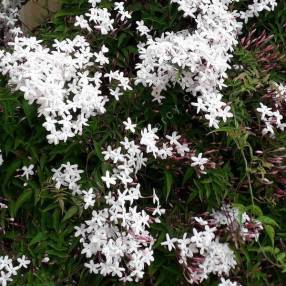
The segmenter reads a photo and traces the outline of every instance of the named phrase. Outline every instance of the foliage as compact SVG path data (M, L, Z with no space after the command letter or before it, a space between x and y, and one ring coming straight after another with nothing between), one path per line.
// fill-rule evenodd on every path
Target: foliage
M227 80L227 87L223 91L227 102L231 102L234 117L215 130L209 128L199 114L184 99L184 93L177 85L166 91L169 95L161 106L153 103L149 89L139 85L116 101L108 103L106 113L99 117L91 118L82 135L55 146L47 143L46 132L42 126L43 120L37 116L36 107L28 104L20 92L16 92L7 85L7 77L0 76L0 145L5 163L0 167L1 193L0 201L8 204L8 209L0 209L1 255L17 256L25 254L32 260L28 271L15 278L11 285L101 285L123 285L114 278L89 274L84 265L84 258L80 253L79 241L74 235L74 226L87 217L80 199L73 197L67 189L56 189L51 179L53 167L58 168L63 161L78 164L84 173L81 185L95 188L100 199L105 193L101 177L109 167L100 152L108 146L123 139L124 131L121 123L128 117L132 118L141 129L150 122L158 125L160 137L177 130L197 150L209 155L216 167L200 177L190 166L190 161L185 162L168 160L164 162L153 160L148 168L139 176L145 195L151 194L154 186L166 211L161 224L152 225L151 232L156 238L154 263L149 267L142 281L129 285L186 285L180 266L176 264L175 255L166 251L160 244L166 238L166 233L181 234L191 229L190 220L199 213L219 208L223 202L233 203L242 211L247 211L263 223L265 231L260 237L259 244L240 244L235 251L239 265L231 276L243 285L285 285L286 259L286 223L285 218L286 200L277 194L278 190L285 192L285 155L286 141L285 132L278 133L275 138L261 137L261 123L257 118L257 108L271 81L285 81L285 60L279 57L280 69L266 71L255 50L250 50L240 43L234 53L233 64L243 65L244 69L232 69ZM138 58L137 43L140 39L132 25L141 19L159 35L164 32L184 29L187 25L177 7L161 0L141 1L125 1L129 11L133 11L131 24L121 27L113 34L104 37L98 34L85 34L93 47L98 48L104 43L109 49L110 67L119 66L124 73L135 78L134 66ZM73 26L75 16L86 12L88 5L86 0L62 0L62 7L50 20L32 33L49 45L52 39L62 39L73 37L79 33L79 29ZM264 13L259 20L250 21L244 31L245 36L255 23L256 33L265 30L274 37L269 42L276 46L280 55L285 55L285 39L286 7L282 2L273 13ZM15 177L18 173L17 168L34 163L36 173L25 187L23 177ZM202 285L217 285L216 279L210 279ZM42 261L46 256L50 257L48 262ZM103 1L103 5L109 5L109 1ZM98 207L103 203L98 199Z

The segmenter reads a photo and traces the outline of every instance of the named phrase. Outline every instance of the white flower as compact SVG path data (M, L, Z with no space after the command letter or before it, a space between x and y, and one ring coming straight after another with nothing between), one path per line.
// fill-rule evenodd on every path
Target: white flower
M217 285L220 286L239 286L239 284L237 282L233 282L228 279L226 279L223 277L221 277L221 280L219 284Z
M105 183L108 189L109 188L110 188L111 185L115 185L116 183L116 177L115 179L112 175L111 177L109 171L106 171L106 172L105 176L102 176L101 178Z
M74 25L77 26L78 26L83 29L87 29L88 31L92 31L92 30L89 25L87 20L81 15L82 16L76 16L76 20Z
M222 205L220 210L213 211L211 215L218 226L222 226L226 227L229 231L233 231L233 226L236 224L237 232L241 237L244 241L251 241L253 240L258 241L260 234L263 229L261 222L255 219L250 217L246 212L240 213L238 209L230 206L231 205ZM250 230L247 226L251 225Z
M84 208L86 209L90 207L93 207L95 203L95 197L96 197L94 193L93 194L93 189L91 188L87 191L82 190L84 191L82 191L84 203L85 203Z
M139 21L136 21L137 28L136 26L136 28L140 35L140 36L144 36L149 37L150 29L145 25L143 20Z
M171 136L167 135L166 136L167 140L168 138L170 142L170 145L174 144L177 145L181 145L178 141L181 137L179 134L178 136L176 131L174 131Z
M202 226L204 226L208 224L209 223L202 218L200 217L194 217L194 220L200 224Z
M120 90L121 89L117 87L116 89L109 89L111 95L118 101L120 96L123 94Z
M17 260L19 264L18 268L19 267L20 268L24 267L22 268L27 268L28 266L31 262L31 261L27 259L25 255L21 256L23 257L17 259Z
M118 11L118 13L120 16L120 20L123 21L126 19L130 19L131 18L131 14L127 11L125 10L124 6L124 2L114 2L114 10Z
M97 4L101 3L102 0L88 0L88 2L93 6L91 7L96 7L97 5Z
M168 250L171 251L173 249L175 249L175 247L174 243L177 242L177 239L174 238L170 239L170 237L168 233L166 235L166 241L161 243L161 245L166 246L167 246Z
M137 125L136 124L132 124L132 122L129 116L127 119L128 120L123 122L123 123L125 126L125 130L129 130L133 133L135 133L135 129Z
M0 209L7 209L8 207L6 204L2 203L0 203Z
M51 259L47 256L46 256L40 261L44 263L48 263L50 260Z
M109 51L107 47L104 44L101 48L101 51L98 53L94 53L95 57L96 57L95 61L99 63L101 66L105 64L108 64L109 62L109 60L104 54L108 52Z
M85 267L88 268L90 273L98 274L100 269L100 265L99 264L95 264L93 260L88 261L90 262L84 264Z
M1 149L0 150L0 166L2 166L4 161L3 158L3 157Z
M145 145L147 153L151 153L152 152L155 156L158 151L158 147L156 145L156 140L160 138L156 135L157 130L158 132L157 128L151 128L153 127L149 124L148 126L141 131L141 137L140 144Z
M272 108L270 108L265 105L261 103L260 104L260 108L257 108L257 110L260 114L261 112L261 119L264 120L266 116L272 116L273 112L272 113Z
M29 176L33 176L34 174L34 170L33 172L34 166L35 165L31 164L28 166L23 166L21 170L24 172L19 176L24 177L27 179L25 180L29 180Z
M200 170L204 171L203 170L205 169L204 165L208 162L208 159L207 158L203 158L202 155L202 153L199 153L197 157L193 156L192 155L191 160L194 162L192 163L191 164L192 167L199 166Z

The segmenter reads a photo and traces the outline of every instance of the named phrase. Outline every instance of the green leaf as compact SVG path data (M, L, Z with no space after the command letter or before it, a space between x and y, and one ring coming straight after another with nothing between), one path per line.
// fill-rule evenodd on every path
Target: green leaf
M279 226L275 220L267 216L259 216L257 219L262 223L268 225L270 225L274 227L278 227L279 229Z
M274 245L274 243L275 231L273 227L269 225L265 225L264 227L265 229L266 234L267 234L271 241L273 247Z
M171 191L173 182L173 177L171 173L167 171L164 172L165 180L165 186L166 200L167 200Z
M69 208L65 214L64 219L63 217L62 222L64 222L68 220L75 215L78 211L78 207L74 206L73 206Z
M6 168L6 172L4 178L2 182L2 189L5 190L5 186L7 185L9 181L12 176L20 166L21 164L22 163L18 160L15 161L14 161Z
M193 176L194 172L194 168L190 167L189 167L185 173L184 176L182 184L183 185Z
M262 252L269 253L273 255L277 254L275 252L275 248L274 248L271 246L265 246L260 248L256 251L258 252Z
M262 212L261 208L256 205L251 205L247 207L247 211L251 211L252 213L253 214L257 216L263 216L263 212Z
M29 246L31 246L39 242L46 240L46 235L42 232L38 232L33 238L29 244Z
M33 193L33 191L31 190L25 190L18 198L15 204L13 213L15 217L18 211L20 207L21 208L24 203L28 201L31 197Z

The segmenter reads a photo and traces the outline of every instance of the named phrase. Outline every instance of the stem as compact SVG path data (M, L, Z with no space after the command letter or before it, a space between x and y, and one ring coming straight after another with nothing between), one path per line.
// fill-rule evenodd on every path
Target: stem
M252 186L251 181L250 175L249 174L248 163L244 153L243 149L240 149L245 165L246 170L246 174L248 181L250 193L251 197L252 205L254 205L254 198Z

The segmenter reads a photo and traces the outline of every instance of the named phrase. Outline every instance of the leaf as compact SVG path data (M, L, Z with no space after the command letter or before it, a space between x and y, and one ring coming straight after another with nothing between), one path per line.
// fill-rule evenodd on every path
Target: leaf
M241 204L235 203L233 203L233 207L237 208L240 212L241 213L246 212L247 211L245 206Z
M29 246L31 246L39 242L46 240L46 235L42 232L38 232L33 238L29 244Z
M164 240L166 236L166 234L165 233L161 233L157 240L156 239L156 243L155 243L153 248L155 249L159 247Z
M15 204L13 214L14 212L14 216L16 216L17 212L22 205L30 199L33 193L33 191L31 190L27 190L23 192L18 198Z
M190 167L189 167L185 173L184 176L182 184L183 185L193 176L194 172L194 168Z
M51 249L47 251L48 254L54 256L61 258L68 258L68 254L64 253L66 254L61 253L58 251L56 251Z
M273 227L269 225L265 225L264 227L265 229L266 234L267 234L271 241L273 247L274 245L274 243L275 231Z
M165 189L164 187L166 194L166 202L168 198L171 191L172 186L173 182L173 177L171 173L167 171L164 172L165 180Z
M286 253L284 252L282 252L278 254L276 258L278 262L279 261L281 263L283 263L285 259L286 255Z
M262 212L261 208L256 205L251 205L247 207L247 211L251 211L254 215L259 216L263 216L263 212Z
M65 214L64 219L63 217L62 222L64 222L71 218L72 217L77 213L78 209L76 206L73 206L69 208Z
M257 219L262 223L268 225L270 225L274 227L278 227L279 229L279 226L275 220L267 216L259 216Z
M60 212L58 208L54 210L52 217L52 225L55 230L58 231L58 228L60 216Z
M18 159L17 161L13 161L6 169L6 174L5 172L4 181L2 178L2 189L5 190L4 186L5 187L8 184L9 180L11 177L16 171L19 167L20 167L21 163Z
M27 119L30 125L32 125L33 113L33 109L29 103L25 101L22 104L23 109Z
M119 49L122 45L124 41L124 40L128 38L128 35L124 33L122 34L120 34L118 38L118 42L117 45Z
M95 152L98 157L101 161L104 161L104 156L102 154L102 150L99 143L95 141L94 140L94 144Z
M269 253L273 255L277 254L275 252L275 248L274 248L271 246L265 246L260 248L256 251L258 252L262 252Z

